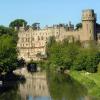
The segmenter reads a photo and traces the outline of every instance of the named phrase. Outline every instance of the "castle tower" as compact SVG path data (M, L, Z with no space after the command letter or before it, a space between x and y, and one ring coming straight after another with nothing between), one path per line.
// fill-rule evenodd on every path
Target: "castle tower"
M82 13L82 25L83 33L85 36L87 41L88 40L96 40L96 13L95 15L94 10L90 9L86 10L85 9Z

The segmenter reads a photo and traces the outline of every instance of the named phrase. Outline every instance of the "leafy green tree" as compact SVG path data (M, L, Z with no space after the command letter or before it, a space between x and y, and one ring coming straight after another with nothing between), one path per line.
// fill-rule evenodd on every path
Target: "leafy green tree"
M86 66L86 71L93 73L97 71L97 67L100 61L100 52L95 52L91 51L93 52L89 51L88 55L87 53Z
M77 53L78 55L79 49L78 51L79 46L75 43L69 43L67 42L69 41L65 40L62 42L57 42L51 38L52 41L51 41L49 45L47 45L48 47L47 46L48 50L48 59L53 67L53 65L57 67L57 68L61 67L59 68L70 69L73 64L74 58L75 60Z
M89 72L93 73L97 71L97 67L100 61L100 52L96 51L95 52L91 49L85 49L81 50L81 51L77 56L75 60L74 59L73 68L76 70L87 70L85 71Z
M40 28L40 23L33 23L32 26L33 30L41 29Z
M85 53L86 52L83 52L79 53L73 63L73 65L72 69L79 70L77 71L86 70L86 62L85 64L86 60L86 56L87 57Z
M13 36L6 35L2 35L0 38L0 45L1 43L0 48L0 67L1 71L5 72L9 72L15 69L16 69L17 65L17 54L16 43L13 42Z
M76 29L79 30L77 29L82 28L82 23L78 23L77 25L76 23Z
M27 22L23 19L17 19L13 21L9 24L9 27L14 28L16 27L18 29L24 25L25 26L27 26Z
M98 28L100 28L100 24L98 23L96 23L96 28L100 29Z
M17 33L16 31L11 28L3 26L0 26L0 36L4 34L11 35L9 36L13 36L17 37ZM16 36L15 36L15 35L16 35Z
M17 50L16 45L17 47L17 38L18 40L17 35L17 31L14 30L14 29L3 26L0 26L0 72L3 72L1 71L6 72L7 72L11 71L17 67Z
M78 41L71 43L68 42L66 38L66 40L63 40L63 42L57 42L53 39L51 37L51 42L49 42L48 46L47 44L48 59L49 65L53 68L57 68L55 69L59 68L70 69L80 70L78 71L83 70L85 70L89 72L93 72L92 73L97 71L97 67L100 61L100 53L97 47L95 42L91 41L90 43L89 41L90 45L86 48L83 48L80 42Z

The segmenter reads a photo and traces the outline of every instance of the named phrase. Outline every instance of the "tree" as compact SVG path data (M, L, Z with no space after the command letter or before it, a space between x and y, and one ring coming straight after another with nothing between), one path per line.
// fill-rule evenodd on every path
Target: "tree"
M97 72L97 67L100 61L100 52L97 52L89 51L87 55L86 66L86 71L91 72L92 73Z
M76 58L76 57L79 52L78 48L79 50L79 44L75 43L68 43L67 39L62 42L56 42L54 38L53 37L49 38L51 39L47 46L48 58L48 59L52 66L53 68L53 65L58 68L58 67L66 69L70 69L73 64L73 62Z
M81 53L79 53L74 61L73 65L73 69L81 71L79 70L87 70L85 71L89 72L93 73L97 71L97 67L100 61L100 52L99 51L95 51L94 53L94 50L87 48L89 49L84 49L79 52Z
M14 30L14 29L3 26L0 26L0 36L4 35L8 35L13 37L13 41L16 45L17 44L18 36L17 35L17 31Z
M98 23L96 23L96 28L100 29L98 28L100 28L100 24Z
M85 53L86 52L82 52L82 50L77 56L73 63L73 65L72 69L79 70L77 71L86 70L86 62L85 64L86 60L86 56L87 57Z
M40 23L33 23L32 26L33 30L41 29L40 28Z
M82 23L78 23L77 25L76 23L76 30L79 30L77 29L82 28Z
M17 65L17 47L16 49L17 45L17 38L18 40L17 35L17 31L14 30L14 29L2 26L0 26L0 72L8 72L13 70L16 69Z
M80 42L78 41L71 43L69 43L67 39L66 39L61 42L56 42L54 38L53 37L49 38L51 39L50 42L48 42L47 46L48 60L50 66L51 64L50 68L57 69L57 68L70 69L74 69L79 71L81 70L85 70L89 72L93 73L97 71L97 67L100 62L100 53L97 47L95 42L92 41L88 44L90 44L87 48L83 48Z
M17 19L13 21L9 24L9 27L14 28L16 27L18 29L24 25L26 27L27 26L27 22L23 19Z
M14 70L15 68L16 70L17 64L17 54L16 43L13 42L13 36L6 35L2 35L0 38L0 45L1 43L0 48L0 68L2 72L9 72Z

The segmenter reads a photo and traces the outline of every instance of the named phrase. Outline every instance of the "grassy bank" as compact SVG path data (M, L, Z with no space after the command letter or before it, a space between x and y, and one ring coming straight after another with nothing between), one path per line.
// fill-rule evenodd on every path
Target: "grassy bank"
M77 71L71 71L70 74L73 78L83 84L88 90L89 95L93 96L100 97L100 73L91 73L93 74L89 73L88 73L84 71L79 72Z

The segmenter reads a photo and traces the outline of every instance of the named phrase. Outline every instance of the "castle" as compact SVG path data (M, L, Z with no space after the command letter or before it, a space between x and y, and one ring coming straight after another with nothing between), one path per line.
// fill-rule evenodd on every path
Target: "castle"
M41 54L43 56L47 55L46 54L46 44L49 38L49 37L54 36L57 41L61 41L66 38L68 38L69 41L71 41L73 37L76 40L80 40L81 42L85 42L91 40L95 40L100 43L100 28L97 28L96 25L96 15L94 11L95 10L89 9L85 10L83 10L82 13L82 27L78 29L74 29L74 24L73 26L70 22L68 26L67 24L66 27L63 25L54 25L51 27L46 26L44 29L39 29L35 30L31 27L30 27L27 29L25 29L24 25L21 27L20 28L18 34L19 39L18 42L17 46L19 51L19 58L22 58L26 60L26 61L35 60L41 60L39 59L41 58L36 55Z

